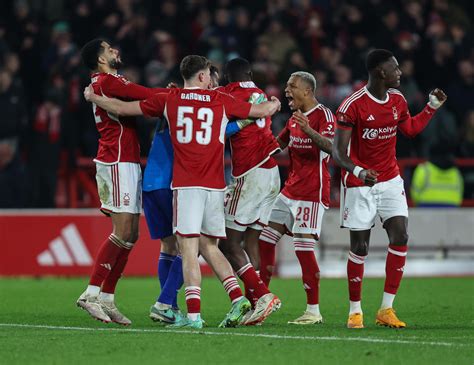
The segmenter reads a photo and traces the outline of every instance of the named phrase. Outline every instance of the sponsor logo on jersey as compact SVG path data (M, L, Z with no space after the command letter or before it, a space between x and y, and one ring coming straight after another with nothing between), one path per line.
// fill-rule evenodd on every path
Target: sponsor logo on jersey
M312 148L313 145L312 142L311 138L306 138L295 136L290 136L290 141L289 145L293 147L294 148L304 148L304 149L308 148Z
M363 131L362 138L371 140L378 139L388 139L396 136L397 132L397 126L391 126L391 127L369 128L364 128Z

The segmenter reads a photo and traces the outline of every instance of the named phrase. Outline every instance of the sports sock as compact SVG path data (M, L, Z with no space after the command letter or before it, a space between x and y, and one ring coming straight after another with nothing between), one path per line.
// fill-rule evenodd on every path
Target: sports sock
M197 286L187 286L189 287L185 287L185 296L188 313L188 318L194 320L198 318L195 316L200 314L200 310L201 298L200 299L201 288Z
M92 273L90 278L89 285L96 286L100 287L105 279L109 274L112 269L115 265L118 257L122 251L123 247L120 246L119 241L122 242L112 233L102 244L97 254L96 258L94 262Z
M316 241L314 238L300 238L294 237L293 241L296 255L299 261L301 267L303 284L307 295L307 304L315 305L319 303L319 269L314 252L314 248Z
M349 298L351 302L361 302L361 297L362 283L364 271L364 264L366 256L357 255L350 251L349 252L347 266L347 272L349 292ZM354 311L350 313L355 313Z
M120 279L124 270L126 266L131 249L120 248L122 249L119 255L115 264L109 274L105 279L102 285L102 292L110 294L113 294L119 279Z
M361 306L361 301L350 301L350 309L349 314L359 313L363 313Z
M268 287L273 273L275 262L276 245L281 238L283 234L268 226L263 229L263 230L259 238L260 269L260 277L265 285Z
M170 269L176 256L161 252L159 257L158 264L158 276L160 284L160 287L162 290L166 283L166 281L168 277Z
M174 258L174 259L170 268L168 272L167 280L162 288L160 295L157 300L158 302L171 305L175 308L179 307L177 306L177 295L179 290L183 284L182 257L179 255Z
M258 299L264 295L269 293L269 290L257 274L254 268L250 262L239 269L236 273L243 282L245 286L246 296L250 301L254 305Z
M87 289L86 290L86 295L95 297L99 295L100 293L101 288L98 286L92 285L88 285Z
M243 296L241 289L238 284L237 279L233 276L229 276L222 281L224 288L229 296L230 300L231 300L232 304L244 297Z
M102 301L110 302L114 302L114 294L111 293L101 292L99 296L99 299Z
M320 315L320 313L319 304L313 304L315 305L307 304L307 308L306 311L311 313L315 315Z
M403 275L407 252L408 246L406 245L401 246L397 245L390 244L388 248L388 252L386 260L386 277L384 289L384 293L391 294L386 296L384 294L384 299L382 303L382 308L392 307L394 297L398 289Z

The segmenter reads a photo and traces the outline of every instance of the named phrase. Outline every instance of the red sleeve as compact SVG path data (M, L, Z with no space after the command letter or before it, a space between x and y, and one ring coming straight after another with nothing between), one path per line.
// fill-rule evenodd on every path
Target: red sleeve
M344 100L341 105L338 109L336 113L336 129L350 130L356 125L357 119L356 107L353 102L347 107L344 106L346 100Z
M405 101L405 106L402 111L399 123L399 128L404 135L408 137L412 138L419 134L428 124L434 114L436 110L427 105L425 107L420 113L413 117L412 118Z
M168 94L164 93L158 93L149 98L145 100L141 100L139 104L144 116L149 117L163 117L165 107Z
M279 134L278 137L280 140L286 144L288 144L290 139L290 132L288 128L289 121L288 121L285 126Z
M232 96L227 94L221 94L222 96L225 112L229 120L232 119L245 119L249 117L250 108L252 104L245 102L237 100Z
M329 109L325 108L323 108L324 116L321 120L318 131L321 135L331 139L334 138L334 128L335 118L333 114Z
M101 84L101 88L104 94L111 97L114 97L126 100L142 100L146 99L150 97L158 92L162 92L167 89L157 88L149 88L133 83L129 81L125 78L121 76L117 76L109 75Z

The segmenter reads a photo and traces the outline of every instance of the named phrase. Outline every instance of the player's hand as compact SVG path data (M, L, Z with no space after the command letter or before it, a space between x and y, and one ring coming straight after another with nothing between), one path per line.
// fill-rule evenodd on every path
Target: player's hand
M433 108L437 109L443 105L443 104L447 99L447 95L440 89L437 88L430 92L428 105Z
M88 85L84 90L84 97L87 101L91 101L92 96L93 98L94 92L94 91L91 85Z
M280 111L281 107L281 104L278 98L274 96L272 96L270 101L276 103L277 105L277 110L275 111Z
M363 181L365 185L371 186L375 185L376 182L377 184L377 177L379 174L375 170L369 169L363 169L359 174L358 178Z
M177 88L178 86L177 84L173 82L169 82L167 85L167 88Z
M309 125L309 120L307 116L303 114L300 110L298 110L293 113L293 118L296 122L296 123L300 125L302 131L306 133L310 131L312 129Z

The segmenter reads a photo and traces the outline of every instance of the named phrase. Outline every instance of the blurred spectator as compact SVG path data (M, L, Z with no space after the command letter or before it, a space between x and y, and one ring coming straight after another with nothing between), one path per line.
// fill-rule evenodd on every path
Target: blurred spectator
M472 159L474 156L474 109L472 109L467 112L462 130L462 139L460 145L459 152L459 157ZM465 199L474 199L474 167L469 167L464 169L463 170L464 174L465 186Z
M464 59L459 61L457 66L458 74L451 82L447 90L449 97L448 105L455 113L459 121L461 122L470 108L472 108L472 104L474 99L474 66L472 61L468 59Z
M454 164L454 146L450 141L445 140L436 145L433 145L430 151L430 160L419 165L415 168L412 180L411 191L411 197L415 205L419 207L456 207L461 205L463 198L463 179L460 171Z
M0 195L0 208L16 208L23 207L26 202L25 197L26 193L25 186L25 167L20 157L19 148L22 135L27 124L26 113L22 96L19 89L14 85L12 76L6 69L0 69L0 110L2 110L2 119L0 125L0 190L3 192Z

